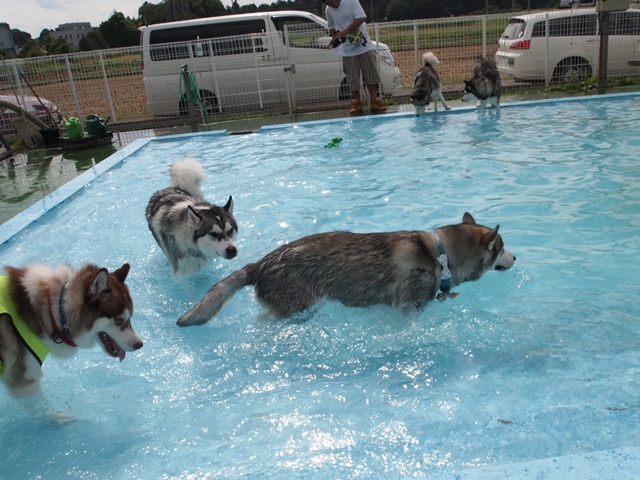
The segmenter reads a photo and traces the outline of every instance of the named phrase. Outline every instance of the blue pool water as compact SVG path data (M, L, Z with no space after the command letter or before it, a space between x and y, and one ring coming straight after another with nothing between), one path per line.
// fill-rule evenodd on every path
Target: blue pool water
M640 96L624 95L503 106L500 115L468 108L414 117L411 113L266 128L255 133L229 136L221 132L138 141L0 229L0 264L95 262L113 269L128 261L133 265L128 281L136 307L133 323L146 345L119 364L96 346L65 362L49 358L44 366L43 395L48 408L76 418L63 426L34 414L2 390L0 477L7 478L278 478L638 478L640 474L640 328L638 276L640 264ZM179 330L174 321L197 302L214 282L281 245L304 235L338 229L362 232L433 228L460 221L465 210L488 227L498 223L507 247L518 259L514 268L458 287L459 298L430 304L422 313L406 314L384 306L358 309L327 302L306 323L260 320L261 310L250 288L240 292L211 324ZM170 162L187 156L199 159L210 177L203 188L207 197L220 205L232 193L239 227L239 256L232 261L217 260L203 272L182 280L172 276L145 223L144 210L151 193L168 185ZM344 138L338 149L323 148L334 137Z

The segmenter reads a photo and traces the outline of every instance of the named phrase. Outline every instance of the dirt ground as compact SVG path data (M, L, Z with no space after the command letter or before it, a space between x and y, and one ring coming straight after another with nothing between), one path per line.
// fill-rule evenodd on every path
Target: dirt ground
M475 64L482 55L482 47L454 47L450 48L431 49L441 63L436 68L439 74L443 86L454 84L463 84L463 79L470 79ZM416 55L414 51L408 52L396 52L395 57L402 74L402 80L403 86L408 88L413 84L413 80L416 70ZM487 57L493 58L497 50L497 46L492 46L487 49ZM418 53L418 67L420 67L422 62L421 55L425 52Z

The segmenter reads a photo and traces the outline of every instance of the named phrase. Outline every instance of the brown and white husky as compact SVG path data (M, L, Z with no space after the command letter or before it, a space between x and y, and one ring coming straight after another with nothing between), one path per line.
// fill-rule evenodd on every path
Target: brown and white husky
M69 265L60 265L55 270L48 265L32 264L23 268L5 267L6 276L0 276L0 379L14 396L21 397L32 396L40 391L41 365L48 353L59 358L68 358L76 354L79 348L92 348L97 342L107 355L124 360L125 352L139 350L144 345L130 323L133 312L133 302L125 281L131 265L126 264L111 273L92 264L87 264L74 271Z

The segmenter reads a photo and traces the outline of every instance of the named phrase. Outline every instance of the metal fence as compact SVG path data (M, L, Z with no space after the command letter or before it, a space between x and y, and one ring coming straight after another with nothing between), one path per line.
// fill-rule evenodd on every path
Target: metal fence
M200 44L196 42L155 46L154 58L168 57L166 76L161 79L150 77L150 65L142 66L141 47L134 47L25 59L6 60L0 64L0 94L19 96L36 94L55 103L65 117L85 118L89 113L110 118L112 129L123 131L176 125L188 123L186 102L190 88L196 94L198 121L215 121L266 114L289 113L347 107L349 94L344 83L336 84L336 79L342 76L340 60L332 54L319 61L317 57L308 53L310 47L328 52L326 33L289 27L283 33L285 49L279 54L267 58L268 45L277 40L260 35L228 37ZM496 57L499 42L512 14L501 14L399 22L377 23L368 25L371 37L377 42L379 65L386 68L395 63L389 75L396 69L399 74L392 88L382 92L387 97L402 103L406 102L423 52L432 50L441 62L438 68L446 97L461 97L463 79L469 78L480 55L495 58L507 68L524 52L531 57L529 65L516 60L523 67L516 78L503 73L502 80L511 89L532 88L528 80L549 83L559 75L555 54L569 49L576 39L568 37L555 37L553 18L545 17L543 30L536 30L537 38L541 37L542 51L532 49L530 44L523 43L501 56ZM640 54L635 46L640 37L640 17L631 16L620 26L614 22L614 28L624 34L610 46L610 72L634 76L639 74ZM597 52L592 31L582 38L586 43L580 58L592 58ZM384 45L394 53L392 59L385 58ZM181 65L185 65L193 84L188 83ZM592 65L586 73L595 75L597 68ZM620 53L628 46L632 53Z

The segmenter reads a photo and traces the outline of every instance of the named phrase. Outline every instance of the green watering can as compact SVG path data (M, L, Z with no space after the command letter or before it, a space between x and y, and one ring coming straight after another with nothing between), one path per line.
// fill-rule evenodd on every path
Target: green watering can
M64 119L65 127L67 134L67 138L72 139L80 138L84 137L84 133L83 126L76 117L72 117L68 119L69 120Z
M105 120L97 115L91 114L86 117L86 127L88 135L100 134L104 134L107 130L106 126L111 117L109 117Z

